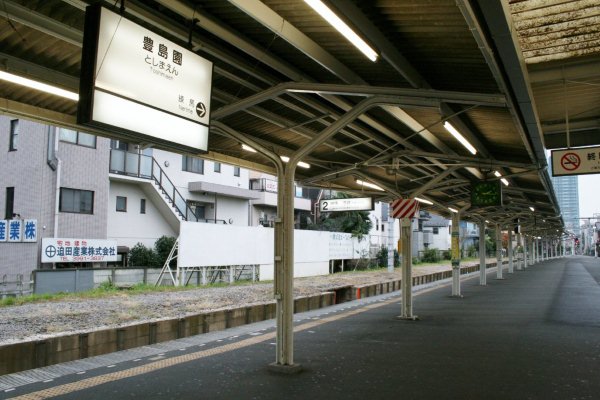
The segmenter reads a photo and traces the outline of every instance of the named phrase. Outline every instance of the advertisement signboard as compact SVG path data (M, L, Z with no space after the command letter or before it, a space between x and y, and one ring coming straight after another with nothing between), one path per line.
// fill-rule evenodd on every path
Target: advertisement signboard
M213 66L211 62L175 43L99 5L87 7L82 58L82 73L80 81L80 99L78 111L78 122L121 134L137 143L148 142L160 145L165 143L196 153L207 150L210 113L210 103Z
M63 263L78 262L108 262L117 261L117 243L113 240L71 238L42 238L41 263L55 263L59 262Z

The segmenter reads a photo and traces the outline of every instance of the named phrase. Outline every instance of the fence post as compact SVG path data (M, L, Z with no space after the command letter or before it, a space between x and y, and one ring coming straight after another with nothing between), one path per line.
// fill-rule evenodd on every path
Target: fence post
M22 297L23 294L23 276L22 274L18 274L17 277L17 290Z

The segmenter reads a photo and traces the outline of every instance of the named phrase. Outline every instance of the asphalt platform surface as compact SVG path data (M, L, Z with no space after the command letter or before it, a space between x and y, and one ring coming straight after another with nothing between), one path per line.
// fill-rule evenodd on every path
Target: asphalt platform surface
M295 361L303 367L300 373L291 375L273 373L267 366L274 361L275 353L273 321L235 328L194 341L182 339L163 352L144 355L143 348L127 360L96 368L89 361L87 369L0 392L0 398L38 399L42 398L83 399L440 399L600 399L600 260L590 257L575 256L545 261L513 274L504 273L505 279L496 281L494 273L489 273L486 286L479 286L478 273L462 281L462 298L450 297L451 289L447 284L420 290L413 300L415 314L419 316L419 321L399 321L400 307L398 294L370 298L296 315Z

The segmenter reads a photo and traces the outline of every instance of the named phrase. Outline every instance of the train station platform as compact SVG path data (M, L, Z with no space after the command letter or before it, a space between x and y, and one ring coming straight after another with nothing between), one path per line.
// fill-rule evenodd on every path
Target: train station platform
M274 320L45 368L46 379L34 370L28 371L31 383L0 391L0 398L36 399L49 398L72 399L289 399L571 399L597 399L600 393L600 259L590 257L572 256L545 261L497 280L493 271L488 274L487 286L480 286L478 276L465 277L462 284L462 298L451 297L449 282L420 288L414 299L414 312L421 318L417 321L399 320L400 298L397 292L295 315L295 361L302 366L301 372L291 375L273 373L267 366L275 359Z

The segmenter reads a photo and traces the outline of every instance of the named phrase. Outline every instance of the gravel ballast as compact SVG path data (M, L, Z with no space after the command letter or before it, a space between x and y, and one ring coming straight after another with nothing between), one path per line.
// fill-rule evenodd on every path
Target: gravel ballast
M183 317L219 309L234 308L273 301L273 282L242 285L235 285L224 287L205 287L181 291L132 294L122 291L106 297L89 299L69 299L12 306L0 307L0 345L8 344L106 328L112 328L130 325L136 323ZM397 269L392 273L382 270L366 272L348 273L306 278L294 279L294 297L315 295L345 286L359 286L401 279L401 269ZM413 268L413 276L419 276L435 272L450 270L450 266L425 266Z

